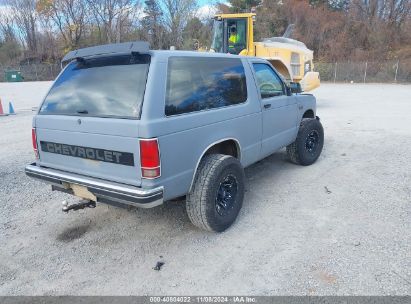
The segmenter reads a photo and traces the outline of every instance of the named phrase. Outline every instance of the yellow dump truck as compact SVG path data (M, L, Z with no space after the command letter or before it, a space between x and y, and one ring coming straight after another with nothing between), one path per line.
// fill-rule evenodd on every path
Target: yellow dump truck
M287 81L299 82L304 91L310 91L320 86L319 72L313 72L313 51L307 48L305 44L299 41L285 37L276 37L264 39L262 42L254 42L254 22L256 17L256 13L243 13L241 14L219 14L215 16L214 20L212 44L210 50L214 52L234 54L259 57L267 60L282 74Z

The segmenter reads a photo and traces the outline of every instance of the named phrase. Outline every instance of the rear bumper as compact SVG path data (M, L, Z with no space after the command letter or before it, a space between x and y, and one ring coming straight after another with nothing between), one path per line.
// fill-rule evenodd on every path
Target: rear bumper
M30 177L35 178L52 185L51 189L73 194L73 192L67 184L74 184L86 187L90 192L96 196L98 202L101 202L115 205L124 204L145 208L150 208L163 204L163 187L160 187L152 189L145 189L133 186L85 176L49 168L38 166L34 163L26 166L25 173Z

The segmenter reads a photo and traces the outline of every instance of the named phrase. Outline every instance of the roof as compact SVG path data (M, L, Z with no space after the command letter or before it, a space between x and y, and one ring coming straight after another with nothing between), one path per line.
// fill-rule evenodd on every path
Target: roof
M66 62L78 58L83 58L103 55L118 54L129 54L134 52L139 53L147 53L149 50L149 43L144 41L134 41L136 42L131 42L112 44L108 44L89 47L71 51L64 56L61 62Z
M84 48L76 50L71 51L63 57L62 62L68 62L74 59L79 58L89 58L97 56L112 55L116 55L136 53L150 54L156 57L162 57L166 58L172 56L184 56L207 57L217 57L234 58L232 57L242 58L242 56L234 55L230 54L207 52L188 51L174 50L150 50L148 42L142 41L134 41L136 42L131 42L111 44L102 45Z

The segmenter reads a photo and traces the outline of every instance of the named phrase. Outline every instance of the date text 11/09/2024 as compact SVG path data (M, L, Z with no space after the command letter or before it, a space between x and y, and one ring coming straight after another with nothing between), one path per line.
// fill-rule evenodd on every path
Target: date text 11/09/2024
M175 297L175 296L170 297L164 296L166 297L150 297L150 302L153 303L256 303L256 298L252 297L242 296L233 296L229 297L221 296L200 296L194 297L186 296L179 296Z

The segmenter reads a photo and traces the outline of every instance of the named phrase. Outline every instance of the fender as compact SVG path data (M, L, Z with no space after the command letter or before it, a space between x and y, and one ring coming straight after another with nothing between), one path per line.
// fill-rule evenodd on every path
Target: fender
M236 138L232 138L231 137L227 138L224 138L214 142L207 146L202 153L196 164L192 179L188 192L190 192L192 189L196 175L198 168L199 165L202 159L208 150L213 146L222 142L229 140L233 140L236 144L236 146L238 154L238 159L241 163L241 146L239 142Z

